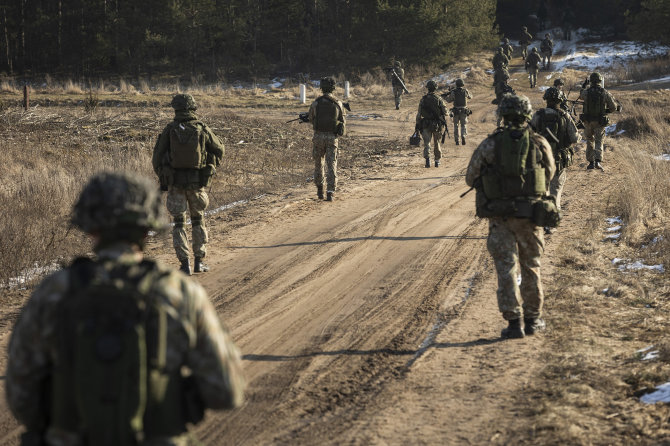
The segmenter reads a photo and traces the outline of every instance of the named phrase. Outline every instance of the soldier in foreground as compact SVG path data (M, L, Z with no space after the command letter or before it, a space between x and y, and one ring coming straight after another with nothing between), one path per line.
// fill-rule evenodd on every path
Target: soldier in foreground
M545 91L544 98L548 107L536 111L531 121L531 126L547 140L551 146L556 168L555 174L550 184L550 194L555 197L556 206L560 212L562 191L567 179L567 168L572 164L574 153L572 147L578 140L578 132L575 124L569 113L561 108L561 92L554 86ZM552 233L556 228L545 227L545 233Z
M423 155L425 159L425 167L430 168L430 160L431 140L433 144L435 167L439 167L439 163L442 155L440 143L443 138L443 132L446 132L446 116L447 112L445 103L440 96L436 93L437 85L436 81L430 80L426 85L428 92L420 101L416 118L415 130L421 133L424 143L424 150Z
M527 47L532 43L533 37L528 31L526 26L522 26L522 33L521 37L519 41L519 44L522 50L522 59L526 60L527 54Z
M525 67L529 75L530 88L535 88L537 80L537 76L539 69L539 65L541 62L541 58L537 50L537 48L533 47L531 52L526 58Z
M502 338L522 338L543 329L546 325L542 319L543 295L540 268L540 259L544 249L543 226L555 226L558 222L558 212L548 194L549 184L554 174L555 166L551 148L546 139L533 131L528 124L532 111L528 97L509 95L504 96L500 106L500 112L504 120L504 126L484 140L476 149L469 163L465 178L468 185L477 189L476 202L476 216L489 219L489 232L487 247L495 263L498 279L498 305L503 317L510 324L501 333ZM517 278L521 272L521 285L517 285ZM524 328L521 324L522 316L524 320Z
M393 65L388 72L390 76L391 80L395 103L396 110L398 110L401 104L402 100L402 96L405 92L406 88L404 84L405 81L404 76L405 72L400 61L395 61Z
M206 188L210 186L216 169L219 165L224 153L224 146L211 129L196 116L197 105L190 94L176 94L170 103L175 111L174 120L165 127L158 139L154 148L152 160L153 168L159 178L162 190L167 190L167 208L173 219L173 244L182 271L187 274L191 274L189 255L190 251L185 227L187 210L190 216L192 227L192 246L195 259L193 271L197 273L209 271L209 267L203 261L207 252L208 234L204 220L204 213L209 203Z
M608 91L604 89L604 81L602 76L599 72L595 72L590 75L589 79L582 84L582 89L580 92L580 98L584 101L583 108L583 112L580 118L584 125L584 136L587 142L586 153L586 158L589 163L586 169L593 169L595 168L603 170L603 142L605 134L605 127L610 124L608 114L615 111L621 111L621 105L617 104L614 98Z
M324 199L324 160L325 162L327 188L326 193L326 201L333 201L337 185L337 163L339 143L337 139L345 133L345 115L344 105L333 94L335 87L335 80L331 77L327 77L320 80L320 88L324 94L312 103L309 110L309 120L312 124L314 132L313 139L313 156L315 163L314 180L317 187L317 195L319 199Z
M46 278L31 296L15 325L9 345L6 379L6 395L10 410L27 431L22 438L22 444L70 446L93 445L187 445L187 423L195 424L201 420L205 409L227 409L241 406L245 381L242 377L240 355L202 287L181 273L144 258L143 251L148 231L164 227L164 212L158 188L149 180L134 173L103 173L92 178L83 190L73 210L72 223L92 237L96 258L79 258L69 267Z
M540 47L542 54L542 60L543 68L548 68L551 63L551 58L553 54L553 48L554 44L550 34L547 33L541 43Z
M455 81L456 88L449 91L445 100L449 103L453 103L454 105L450 112L453 118L455 144L459 146L459 123L460 125L461 144L466 145L467 127L467 118L471 113L470 109L467 106L467 101L473 98L469 92L464 86L464 81L460 78Z

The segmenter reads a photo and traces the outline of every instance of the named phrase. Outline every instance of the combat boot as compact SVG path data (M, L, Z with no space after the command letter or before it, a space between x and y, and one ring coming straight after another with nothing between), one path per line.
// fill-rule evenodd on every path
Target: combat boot
M187 275L191 275L190 263L189 259L185 259L180 261L180 271Z
M332 202L334 200L333 193L331 192L327 192L326 202L327 201Z
M321 185L317 186L317 195L318 199L322 199L324 198L323 187L324 186Z
M520 323L520 319L513 319L508 321L508 327L504 328L501 332L501 337L505 339L517 339L524 338L524 331Z
M435 166L436 168L439 167L439 160L435 160Z
M545 329L546 325L543 319L539 318L532 318L530 319L524 318L524 331L526 335L532 335L536 333Z
M604 171L604 167L602 165L600 160L595 160L595 165L593 166L597 169Z
M430 162L429 158L426 158L425 161L425 166L426 168L430 168L431 166L430 167Z
M461 139L461 143L462 145L466 145L466 141L465 136L462 136Z
M397 103L395 108L397 109L395 110L399 110L399 106Z
M209 271L209 266L204 263L203 264L202 258L200 258L196 257L194 263L194 272L198 273L207 272Z
M595 166L594 161L590 161L587 167L587 170L591 170L595 168Z
M459 141L457 135L455 138L455 145L459 145Z

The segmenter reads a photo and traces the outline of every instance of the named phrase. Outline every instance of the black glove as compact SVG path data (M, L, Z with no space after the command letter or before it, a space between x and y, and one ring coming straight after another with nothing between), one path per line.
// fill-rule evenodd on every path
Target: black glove
M589 83L589 82L588 78L587 81L586 79L582 85L582 89L585 89Z
M622 111L622 107L621 104L617 104L617 107L616 108L617 112L621 112Z

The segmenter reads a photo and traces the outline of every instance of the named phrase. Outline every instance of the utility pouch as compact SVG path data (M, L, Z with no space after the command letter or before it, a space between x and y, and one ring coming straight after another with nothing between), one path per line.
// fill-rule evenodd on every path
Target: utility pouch
M557 208L554 195L545 197L533 204L533 210L532 221L538 226L554 228L558 226L561 218L560 212Z
M174 184L174 171L171 167L167 166L163 166L161 169L161 173L159 177L160 187L160 191L167 191L170 185Z
M197 424L204 419L205 406L199 393L196 384L195 379L192 375L183 379L183 393L182 391L183 401L184 415L186 423Z
M598 121L599 125L604 126L602 127L609 125L610 121L608 116L606 115L601 115Z
M212 184L212 179L216 171L215 167L209 163L203 168L199 170L200 178L200 187L208 187Z

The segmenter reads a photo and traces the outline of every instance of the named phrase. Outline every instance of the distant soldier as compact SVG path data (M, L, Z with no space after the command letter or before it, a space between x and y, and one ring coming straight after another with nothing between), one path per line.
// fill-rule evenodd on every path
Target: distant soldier
M400 61L394 61L393 67L389 67L388 71L387 71L391 79L392 87L395 100L395 105L397 111L402 101L402 96L405 91L405 82L404 75L405 73Z
M537 48L533 47L531 52L526 58L525 67L529 75L530 87L533 88L536 86L537 79L537 75L539 70L539 65L541 62L541 58L537 50Z
M498 280L497 298L499 308L508 325L501 333L502 338L522 338L545 328L542 318L543 292L541 281L540 259L544 249L543 226L555 226L558 221L558 213L547 194L555 169L551 148L545 139L530 128L528 124L532 111L529 100L524 96L505 95L500 105L500 112L504 119L504 127L498 130L483 141L474 152L468 166L465 180L468 185L477 189L476 204L477 216L489 219L489 232L487 246L495 264ZM520 273L521 279L520 287L517 281ZM521 326L521 316L524 320L524 327Z
M506 69L510 61L508 57L505 55L503 47L499 47L493 57L492 63L494 70L499 70Z
M223 157L224 145L208 126L199 119L195 113L198 105L190 94L178 94L173 97L171 104L175 111L174 120L166 126L160 135L154 148L152 160L153 168L160 180L161 188L168 192L166 201L168 212L172 215L174 223L173 232L173 244L182 271L187 274L191 274L188 239L185 229L187 210L190 216L192 227L192 246L195 259L193 271L197 273L209 271L209 267L203 261L207 252L208 234L204 220L204 213L209 203L206 187L211 186L212 178Z
M425 167L430 169L430 160L431 140L433 144L435 167L439 167L439 164L442 154L440 147L440 142L442 138L442 132L446 130L446 117L447 111L445 103L440 96L436 93L437 85L435 81L429 80L426 85L428 92L420 101L416 118L415 130L421 132L424 143L424 150L423 155L425 159Z
M449 113L453 117L455 145L459 145L459 123L460 125L461 144L466 145L467 127L467 118L471 113L470 109L467 106L467 101L473 98L469 92L464 86L464 81L460 78L455 81L456 88L449 91L446 100L449 104L453 102L454 106Z
M510 42L509 38L504 38L503 42L501 46L503 50L503 52L510 62L512 59L513 51L513 47Z
M569 111L568 99L563 90L564 82L561 78L555 79L553 84L555 88L559 91L560 108L566 111ZM543 99L547 100L547 92L543 98Z
M555 198L557 208L561 210L561 200L562 190L567 178L566 169L572 164L574 152L572 147L578 140L578 132L575 124L569 113L560 108L561 102L561 92L555 87L549 87L543 96L548 106L535 112L531 121L531 126L549 142L556 165L556 172L550 184L550 192ZM544 233L551 233L555 229L546 227Z
M342 102L333 95L335 88L335 80L331 77L321 78L320 87L323 94L312 103L309 110L309 120L312 124L314 132L313 137L313 156L315 163L314 180L317 187L317 195L319 199L323 199L324 175L324 160L325 162L327 191L326 196L326 201L333 201L337 185L337 162L339 147L339 137L345 135L346 113Z
M547 33L541 43L542 60L543 68L549 67L551 63L551 58L553 54L553 50L554 44L550 34Z
M527 47L532 43L533 37L528 31L526 26L522 26L522 33L521 37L519 41L519 44L522 50L522 58L526 60L527 54Z
M240 355L203 288L184 274L142 257L148 231L165 227L165 217L159 191L153 182L135 173L103 173L92 178L82 191L73 209L72 224L90 235L94 244L95 258L78 258L70 266L47 277L33 293L17 320L9 343L5 391L10 410L27 431L22 437L22 445L184 445L188 443L187 423L194 424L202 420L205 409L229 409L242 405L244 386Z
M587 142L586 157L589 162L587 169L593 169L595 168L603 170L602 164L603 158L603 142L605 134L605 127L610 124L608 114L615 111L621 111L621 105L617 103L613 97L608 91L604 89L604 81L602 76L599 72L595 72L590 75L589 79L583 83L580 93L580 98L584 101L583 108L583 112L580 118L584 125L584 136Z

